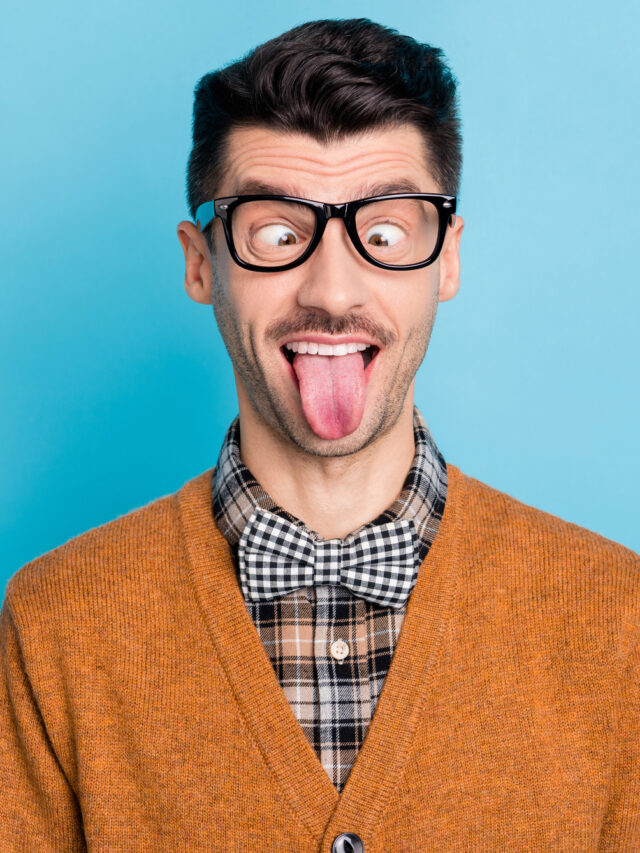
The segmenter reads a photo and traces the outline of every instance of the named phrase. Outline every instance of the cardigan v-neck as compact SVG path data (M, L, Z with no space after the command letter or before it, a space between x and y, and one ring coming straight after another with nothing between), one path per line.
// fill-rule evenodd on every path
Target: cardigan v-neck
M237 547L250 517L257 508L276 514L278 523L289 520L313 539L318 535L302 522L278 506L242 461L239 417L227 429L213 476L212 506L215 523L230 545L247 608L289 704L306 737L336 789L341 793L368 731L392 659L405 615L407 602L396 608L361 598L339 584L322 584L316 576L314 586L306 586L271 600L253 600L247 591ZM413 406L414 457L399 494L385 510L358 530L370 529L403 519L411 520L417 533L410 593L418 575L418 571L436 535L446 501L447 475L445 462L419 409ZM337 640L346 656L336 664L334 651ZM369 565L361 560L360 569L366 573Z
M436 666L456 586L456 570L459 563L458 546L460 471L454 466L447 464L448 496L438 533L418 573L418 578L408 603L406 615L387 677L366 737L341 795L337 792L312 749L288 703L244 603L227 542L215 525L202 523L210 511L210 471L189 483L179 494L180 510L189 556L190 572L214 646L248 727L289 802L313 837L344 831L356 825L367 835L377 823L394 787L399 783L414 733L428 701L430 683Z

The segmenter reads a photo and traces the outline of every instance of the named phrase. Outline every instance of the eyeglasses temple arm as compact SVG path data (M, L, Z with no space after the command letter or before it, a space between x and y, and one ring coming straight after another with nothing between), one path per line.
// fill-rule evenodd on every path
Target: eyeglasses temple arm
M453 209L448 218L448 224L450 227L454 227L457 219L456 211L457 203L457 199L455 197L451 199L444 202L443 207L446 209Z
M205 202L198 207L195 215L196 225L201 232L216 216L215 207L215 200Z

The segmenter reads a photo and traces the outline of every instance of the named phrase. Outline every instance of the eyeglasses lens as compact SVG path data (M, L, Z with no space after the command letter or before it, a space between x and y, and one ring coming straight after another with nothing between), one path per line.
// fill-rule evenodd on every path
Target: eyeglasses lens
M420 199L402 199L397 199L372 202L358 209L355 218L355 223L359 238L367 254L377 261L391 265L404 266L423 262L431 256L436 248L439 228L438 210L431 202Z
M284 265L294 261L302 255L313 238L316 227L316 218L314 212L303 204L275 200L245 201L234 210L232 220L232 229L234 244L239 257L245 262L259 266L270 267Z

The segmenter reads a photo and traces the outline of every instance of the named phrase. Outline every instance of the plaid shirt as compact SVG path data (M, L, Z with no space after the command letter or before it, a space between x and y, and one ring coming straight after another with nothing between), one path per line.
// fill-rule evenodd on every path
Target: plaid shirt
M380 606L353 595L349 590L337 584L302 588L272 600L253 602L245 597L245 603L287 699L306 736L336 789L341 793L371 721L391 662L408 604L398 608ZM381 515L358 530L395 520L412 519L418 533L412 589L417 579L417 571L435 538L445 505L447 485L446 465L418 409L414 407L415 456L399 497ZM226 434L212 481L213 518L230 545L238 572L238 541L256 505L282 517L317 537L303 522L276 505L241 461L239 418L234 419ZM344 660L336 660L330 651L338 639L348 652Z

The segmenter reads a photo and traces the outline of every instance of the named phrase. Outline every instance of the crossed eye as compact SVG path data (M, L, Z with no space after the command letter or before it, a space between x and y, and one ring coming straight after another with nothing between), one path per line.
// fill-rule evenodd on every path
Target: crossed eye
M381 247L392 246L401 240L404 235L402 229L390 223L382 223L368 229L366 233L365 242L374 246Z
M298 243L299 239L295 232L290 228L282 224L273 224L261 227L257 232L255 236L260 239L263 243L273 246L283 246L292 245Z
M257 230L255 237L265 244L276 247L294 245L300 241L300 237L290 227L283 224L273 224L264 226ZM390 223L381 223L368 229L365 236L365 242L373 246L382 247L393 246L403 238L404 234L401 228Z

